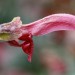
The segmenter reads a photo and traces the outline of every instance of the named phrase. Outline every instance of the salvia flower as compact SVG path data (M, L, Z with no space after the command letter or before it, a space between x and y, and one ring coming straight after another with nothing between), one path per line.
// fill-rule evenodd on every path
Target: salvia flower
M32 54L33 52L33 48L34 46L32 37L34 36L38 36L47 34L54 31L63 30L75 30L75 17L74 15L66 14L52 14L54 15L50 15L44 18L28 24L22 24L22 20L21 22L20 17L15 17L11 22L2 24L0 26L0 40L8 41L9 44L13 46L20 47L22 47L23 51L27 54L28 54L28 61L31 61ZM23 41L23 43L21 43L20 45L19 40Z

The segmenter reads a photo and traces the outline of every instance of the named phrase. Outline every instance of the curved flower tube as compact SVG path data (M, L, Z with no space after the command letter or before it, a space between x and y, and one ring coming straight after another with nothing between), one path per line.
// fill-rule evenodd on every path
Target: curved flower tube
M64 30L75 30L75 16L74 15L66 14L52 14L54 15L50 15L44 18L34 22L27 24L26 24L20 28L25 29L28 31L33 35L35 36L44 35L51 32L55 31Z
M28 61L31 61L31 59L33 51L33 43L32 36L38 36L47 34L54 31L65 30L75 30L75 16L74 15L66 14L52 14L54 15L50 15L44 18L28 24L22 24L21 20L19 19L21 18L14 18L16 19L11 22L10 21L10 25L8 22L8 26L4 29L4 28L1 30L0 31L2 33L6 32L7 34L8 32L7 33L8 29L11 34L10 36L13 35L17 34L16 35L16 39L14 35L13 38L15 39L10 39L9 41L9 37L7 40L9 44L13 46L22 47L23 51L27 54L28 54ZM25 41L21 44L19 44L18 40L20 40ZM7 24L3 25L6 26L6 25Z

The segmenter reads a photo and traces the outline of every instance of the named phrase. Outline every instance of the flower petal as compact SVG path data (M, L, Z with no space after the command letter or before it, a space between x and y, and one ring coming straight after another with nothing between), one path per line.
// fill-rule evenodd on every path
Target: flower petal
M54 14L52 15L51 15L39 20L28 24L22 26L21 28L29 31L29 33L30 33L35 36L44 35L50 32L61 30L75 30L75 16L74 15L66 14Z
M23 33L21 37L19 37L19 40L26 41L30 41L32 37L33 36L29 33L24 33L24 35Z
M15 40L11 40L13 41L8 41L8 43L12 46L20 47L20 44Z
M28 54L28 61L31 62L32 55L33 51L33 40L31 38L31 41L27 41L26 43L26 41L22 44L22 48L25 53Z
M29 33L25 33L27 34L22 34L22 36L18 39L24 41L24 42L25 43L21 44L23 50L27 55L28 53L28 61L31 62L32 55L33 51L33 44L32 35Z

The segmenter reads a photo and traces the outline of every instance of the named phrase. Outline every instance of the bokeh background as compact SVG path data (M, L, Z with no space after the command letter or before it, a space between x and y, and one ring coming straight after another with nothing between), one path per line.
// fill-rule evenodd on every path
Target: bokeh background
M33 55L31 63L27 61L27 55L23 52L21 48L13 47L9 46L6 42L0 42L0 75L75 75L75 31L56 31L58 32L53 32L47 35L42 36L38 37L33 37L35 46ZM51 14L58 13L65 13L74 14L75 16L75 0L0 0L0 23L3 23L11 21L14 17L19 16L20 16L23 23L29 23L35 21Z

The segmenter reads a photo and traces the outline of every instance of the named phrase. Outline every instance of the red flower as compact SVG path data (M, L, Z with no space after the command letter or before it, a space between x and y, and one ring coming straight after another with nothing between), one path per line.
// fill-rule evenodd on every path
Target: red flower
M14 30L15 34L16 32L20 32L17 34L22 34L18 37L18 41L19 40L25 41L21 44L19 44L19 42L15 40L11 40L7 42L11 44L10 45L21 47L22 47L23 51L27 54L28 54L28 60L31 61L31 59L33 51L33 43L32 36L35 36L44 35L51 32L61 30L75 30L75 16L74 15L66 14L52 14L54 15L50 15L44 18L34 22L27 24L23 24L23 25L16 28L15 26ZM15 21L16 23L15 24L16 26L21 24L17 23L21 21Z

